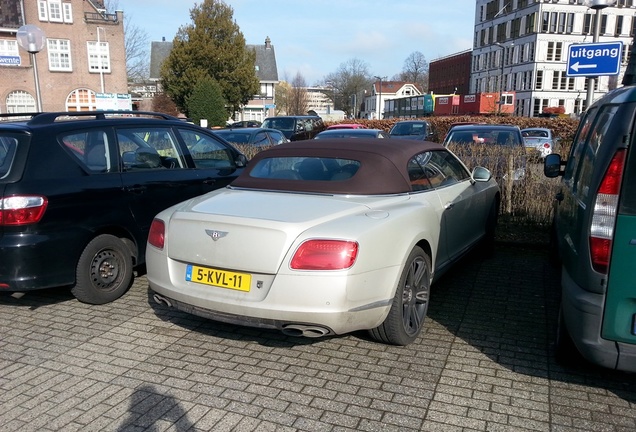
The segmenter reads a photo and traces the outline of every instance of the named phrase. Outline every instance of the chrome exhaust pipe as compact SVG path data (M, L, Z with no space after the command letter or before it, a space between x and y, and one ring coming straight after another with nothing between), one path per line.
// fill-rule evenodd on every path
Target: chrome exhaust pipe
M289 336L298 337L319 338L331 334L331 331L327 328L322 327L314 325L290 324L283 326L282 332Z
M173 306L169 300L169 299L166 298L160 295L155 293L153 296L153 300L154 299L156 303L164 305L168 307L172 307Z

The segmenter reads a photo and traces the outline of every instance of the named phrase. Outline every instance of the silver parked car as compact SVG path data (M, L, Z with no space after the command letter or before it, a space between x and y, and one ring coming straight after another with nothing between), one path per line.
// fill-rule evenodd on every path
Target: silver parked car
M521 130L525 146L529 156L534 156L543 159L548 155L554 152L558 139L554 137L551 129L545 128L527 128Z
M259 152L250 162L245 173L227 188L183 202L158 214L153 223L147 251L147 279L157 302L218 321L281 330L288 335L316 337L368 329L375 340L403 346L414 341L422 329L429 305L431 284L463 255L481 242L492 245L500 198L499 188L488 170L477 166L471 173L457 157L442 145L419 141L363 138L353 139L310 140L284 144Z

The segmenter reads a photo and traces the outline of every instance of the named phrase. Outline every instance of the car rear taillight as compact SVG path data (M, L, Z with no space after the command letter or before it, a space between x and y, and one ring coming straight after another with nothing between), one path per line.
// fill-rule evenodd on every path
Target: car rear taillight
M350 268L355 263L358 252L358 243L353 241L314 239L306 241L298 248L291 261L291 268L297 270L340 270Z
M151 225L148 239L148 243L157 248L163 250L165 242L165 224L162 220L158 219L154 219Z
M625 160L625 149L620 149L615 154L604 176L600 186L597 192L593 210L589 241L590 245L590 256L593 268L598 272L606 274L607 273L615 223L618 206L619 195Z
M551 147L549 143L544 143L543 146L544 148L549 149Z
M33 224L39 222L42 218L45 212L48 202L47 198L42 196L11 196L0 199L0 226L16 226Z

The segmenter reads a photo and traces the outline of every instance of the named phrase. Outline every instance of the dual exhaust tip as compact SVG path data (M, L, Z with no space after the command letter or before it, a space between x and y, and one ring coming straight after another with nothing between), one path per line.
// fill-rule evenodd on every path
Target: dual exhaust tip
M284 324L281 329L283 334L294 337L320 338L334 333L328 328L316 325L298 324ZM154 301L159 304L169 307L173 307L172 302L167 298L156 293L153 296Z

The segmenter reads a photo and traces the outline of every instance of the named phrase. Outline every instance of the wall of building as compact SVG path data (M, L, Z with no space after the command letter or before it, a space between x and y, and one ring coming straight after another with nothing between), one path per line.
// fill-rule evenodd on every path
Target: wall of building
M47 9L47 17L40 17L37 1L25 1L21 4L24 15L18 17L18 21L4 26L0 36L1 41L15 41L18 28L25 24L31 24L40 28L45 34L47 41L44 49L35 55L40 86L43 111L60 111L95 108L95 94L100 93L128 94L124 40L123 11L108 15L100 13L91 2L80 0L65 1L62 5L70 5L70 9L63 10L61 21ZM19 47L17 53L20 59L20 65L0 65L0 112L17 109L6 106L9 96L15 97L16 92L24 92L24 99L28 102L30 97L36 102L35 80L31 54ZM88 42L98 42L107 43L110 62L110 71L101 73L89 71ZM54 40L69 44L70 70L56 71L51 66L51 60L56 54L49 49L48 42ZM35 111L35 106L17 107L18 111ZM68 101L71 95L78 96L74 100Z

